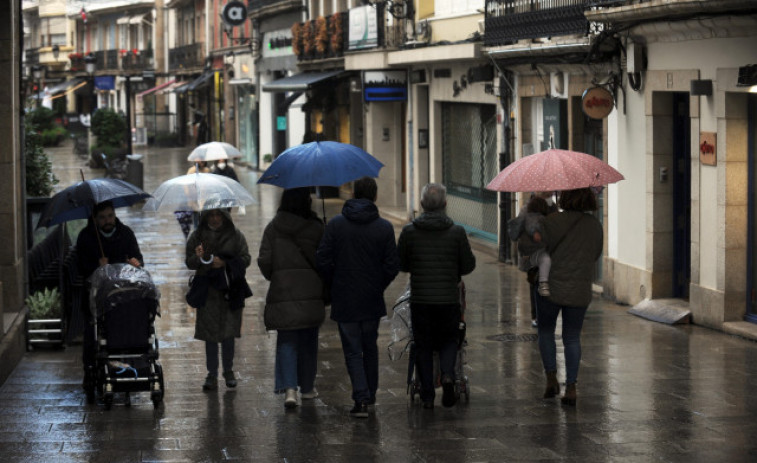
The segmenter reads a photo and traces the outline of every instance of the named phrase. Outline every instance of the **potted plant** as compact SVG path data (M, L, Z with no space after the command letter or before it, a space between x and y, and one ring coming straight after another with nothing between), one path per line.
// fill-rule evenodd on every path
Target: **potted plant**
M263 161L263 169L267 169L270 165L271 164L273 159L272 154L268 153L269 154L264 154L262 159Z
M117 159L123 160L127 150L125 146L126 121L124 117L116 112L111 108L103 108L97 110L93 115L91 119L91 129L92 133L96 138L96 143L91 149L91 159L90 163L91 167L100 168L106 167L106 162L111 163ZM105 154L105 159L101 156Z
M61 304L61 298L57 288L50 289L46 288L30 295L25 299L25 303L29 310L27 325L27 345L30 350L36 344L51 344L62 345L63 341L63 324Z

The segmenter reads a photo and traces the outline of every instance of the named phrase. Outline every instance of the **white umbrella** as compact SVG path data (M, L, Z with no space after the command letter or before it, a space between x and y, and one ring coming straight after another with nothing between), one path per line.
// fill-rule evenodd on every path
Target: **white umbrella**
M198 211L222 208L238 207L257 202L250 193L238 182L222 175L199 173L193 173L170 179L162 183L155 191L152 198L147 201L142 210L147 211Z
M237 148L230 144L225 142L209 142L198 146L191 152L187 159L189 161L195 162L202 161L213 161L234 158L238 158L242 156L241 152Z

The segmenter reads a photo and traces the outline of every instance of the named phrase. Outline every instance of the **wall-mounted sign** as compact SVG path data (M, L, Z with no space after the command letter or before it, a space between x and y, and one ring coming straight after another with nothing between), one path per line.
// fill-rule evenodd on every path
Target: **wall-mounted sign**
M287 28L263 33L263 37L262 56L265 58L270 58L282 56L289 56L294 54L292 48L292 34L290 28Z
M714 166L717 165L717 157L716 144L717 134L712 132L700 132L699 148L700 160L701 164Z
M368 5L349 9L349 23L348 50L371 48L378 46L378 32L377 9Z
M231 26L239 26L243 24L247 18L247 10L245 5L241 2L237 0L232 0L225 5L222 11L221 17L223 22Z
M393 71L365 71L363 74L363 81L364 97L365 101L407 101L407 71Z
M595 119L602 119L606 117L611 113L614 106L614 99L610 91L603 87L593 87L584 91L582 98L582 108L584 113L589 117Z
M276 121L277 132L278 131L286 131L287 129L287 120L286 116L277 116Z

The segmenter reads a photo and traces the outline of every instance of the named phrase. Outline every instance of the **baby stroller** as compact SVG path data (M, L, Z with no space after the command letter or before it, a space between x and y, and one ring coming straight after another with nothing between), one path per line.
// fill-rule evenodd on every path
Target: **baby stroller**
M421 384L417 376L415 348L413 344L410 302L410 286L408 285L405 291L397 300L393 308L393 315L391 321L391 341L388 347L390 359L395 360L401 358L404 353L408 351L407 392L410 396L411 403L415 401L416 395L420 397ZM466 306L464 281L459 283L460 295L461 317L459 339L454 370L455 374L455 396L458 401L462 394L467 402L470 397L469 380L463 369L466 362L466 353L465 348L467 344L466 333L465 312ZM434 353L434 375L436 387L441 387L441 376L437 353Z
M115 393L125 393L125 406L131 406L130 392L149 391L155 408L162 402L164 391L163 369L157 361L159 357L158 342L155 332L154 321L158 312L160 295L147 270L127 264L113 264L98 268L91 278L90 307L95 325L96 347L96 368L87 392L88 399L94 399L95 394L101 399L106 410L112 408Z

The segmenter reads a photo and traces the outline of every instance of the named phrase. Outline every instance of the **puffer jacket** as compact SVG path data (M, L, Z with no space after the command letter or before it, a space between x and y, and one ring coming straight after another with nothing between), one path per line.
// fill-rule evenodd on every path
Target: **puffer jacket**
M203 212L197 229L190 235L186 244L186 265L189 269L196 270L196 275L207 275L212 269L211 264L204 264L195 253L195 249L201 242L207 253L219 256L234 256L234 259L239 259L239 265L245 268L250 265L251 260L246 239L242 233L234 226L230 214L225 210L220 210L224 217L223 224L219 230L213 231L207 225L207 213ZM212 342L221 342L226 339L241 336L242 310L233 310L227 296L226 291L210 287L204 305L198 308L195 326L195 338L201 340Z
M563 306L587 307L592 300L592 283L597 259L602 255L603 243L603 231L600 222L592 215L577 211L563 211L564 212L549 215L542 222L543 231L542 240L546 245L552 261L549 277L550 301Z
M264 277L270 281L264 314L264 322L267 330L292 330L319 327L325 317L322 280L316 270L315 256L317 248L323 234L323 223L314 215L309 219L284 211L279 211L274 218L265 228L258 256L258 265Z
M400 260L400 270L411 273L411 303L416 303L433 305L452 304L459 302L459 293L458 284L462 276L471 273L475 268L476 262L464 229L441 212L425 212L404 227L399 238L398 249Z
M367 199L350 199L344 203L341 215L334 217L327 225L325 234L318 249L317 256L318 267L325 280L330 284L332 301L331 318L338 322L357 322L381 318L386 315L386 306L383 292L399 272L399 267L393 226L386 220L381 218L377 208L373 202Z

